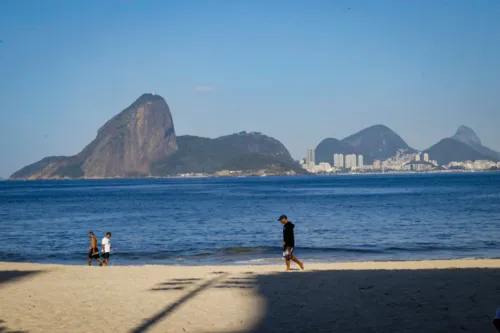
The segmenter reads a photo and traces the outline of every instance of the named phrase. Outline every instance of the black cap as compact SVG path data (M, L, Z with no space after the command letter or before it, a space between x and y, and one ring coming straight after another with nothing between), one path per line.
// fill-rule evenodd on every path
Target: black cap
M287 219L287 216L285 215L281 215L278 220L279 221L281 221L283 219Z

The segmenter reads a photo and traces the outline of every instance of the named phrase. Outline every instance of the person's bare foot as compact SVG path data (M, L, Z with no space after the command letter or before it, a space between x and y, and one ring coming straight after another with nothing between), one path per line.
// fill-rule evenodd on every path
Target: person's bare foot
M304 270L304 266L303 262L300 262L299 265L302 270Z

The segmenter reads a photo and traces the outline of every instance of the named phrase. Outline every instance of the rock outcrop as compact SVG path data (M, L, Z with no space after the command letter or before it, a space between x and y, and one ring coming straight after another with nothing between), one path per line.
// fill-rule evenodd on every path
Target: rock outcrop
M161 96L153 94L144 94L131 105L110 120L98 130L97 137L77 155L68 157L61 156L45 158L20 170L12 175L11 179L79 178L108 178L115 177L120 178L141 175L148 175L152 164L174 154L178 149L173 121L168 105Z

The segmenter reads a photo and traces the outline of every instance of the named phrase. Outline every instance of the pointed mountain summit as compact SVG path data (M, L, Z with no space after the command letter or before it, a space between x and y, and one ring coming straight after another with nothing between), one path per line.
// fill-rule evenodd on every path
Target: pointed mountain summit
M474 130L469 127L461 125L457 130L454 136L452 137L451 138L469 145L482 145L482 143L480 139L477 135Z
M437 160L440 165L445 165L456 160L458 162L469 161L483 160L500 161L500 153L482 145L482 141L481 140L474 130L466 126L460 126L452 137L446 138L440 141L426 150L425 150L433 160Z

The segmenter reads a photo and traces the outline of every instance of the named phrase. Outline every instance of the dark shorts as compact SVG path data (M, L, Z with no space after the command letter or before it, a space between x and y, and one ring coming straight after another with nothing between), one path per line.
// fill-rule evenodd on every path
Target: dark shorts
M96 248L89 250L88 258L92 258L96 259L100 258L99 252L97 248Z
M102 255L103 258L105 259L109 259L110 255L110 253L108 252L104 252Z
M290 260L293 255L293 252L294 248L292 247L284 247L283 252L283 258L287 260Z

